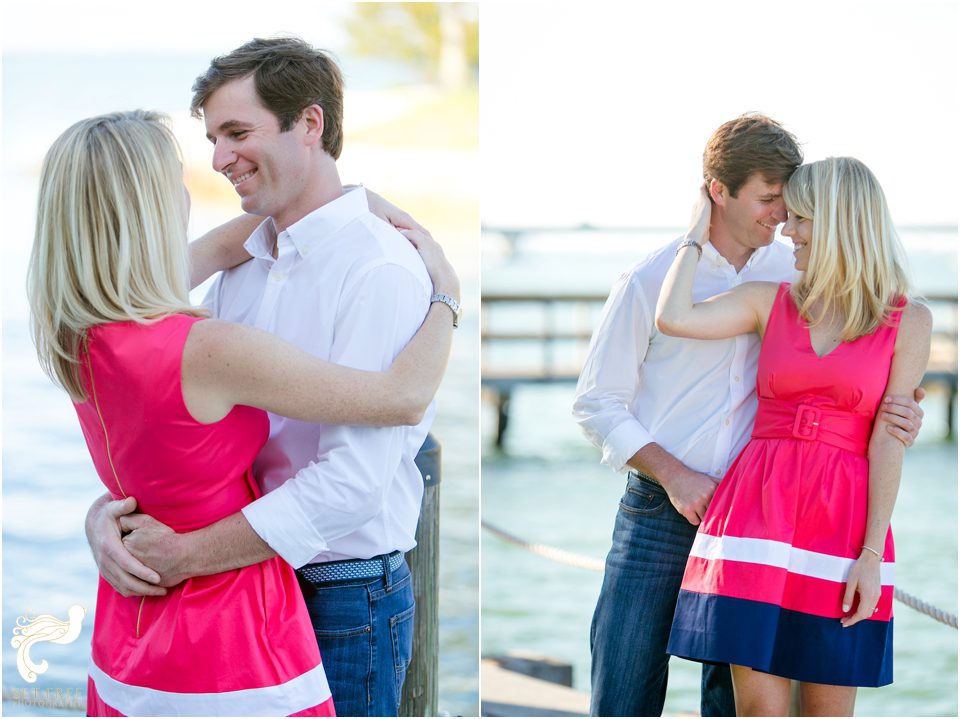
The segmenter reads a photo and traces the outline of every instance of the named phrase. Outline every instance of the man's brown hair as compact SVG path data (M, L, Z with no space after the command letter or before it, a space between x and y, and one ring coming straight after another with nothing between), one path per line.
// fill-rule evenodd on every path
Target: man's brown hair
M752 174L759 172L769 184L785 183L803 160L802 152L795 137L774 120L759 113L747 113L720 126L709 139L703 154L703 172L705 181L709 182L713 177L723 183L734 198Z
M201 119L203 106L213 93L228 82L253 76L259 100L277 117L281 132L289 131L299 119L304 109L314 104L319 105L323 112L324 127L322 137L323 149L335 159L339 157L342 147L343 87L342 75L337 65L329 55L312 47L298 38L257 39L250 41L226 55L215 58L205 73L196 79L192 89L194 94L191 104L191 114Z

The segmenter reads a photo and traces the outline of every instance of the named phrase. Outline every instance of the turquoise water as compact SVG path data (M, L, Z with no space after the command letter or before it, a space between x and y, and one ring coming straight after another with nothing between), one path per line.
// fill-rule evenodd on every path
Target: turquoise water
M570 416L574 387L570 385L520 387L512 397L505 451L494 450L495 413L488 402L482 413L483 469L482 518L527 540L602 559L609 548L613 525L624 479L599 463L599 451L587 442ZM516 650L545 655L573 665L575 688L589 692L589 626L602 579L600 573L553 563L484 532L482 539L482 653L486 656ZM945 403L942 395L931 394L924 403L926 417L919 440L906 454L902 482L893 520L897 549L897 583L900 588L952 613L957 613L957 441L944 441ZM497 238L484 238L484 291L543 291L559 287L571 291L604 292L618 275L647 249L674 237L669 231L642 231L635 237L606 244L571 235L569 239L550 237L522 246L518 255L507 257ZM867 716L948 716L957 714L957 631L897 603L895 607L895 683L890 687L860 691L856 714ZM929 281L920 288L928 293L956 291L956 233L903 232L915 273ZM673 659L665 712L673 714L699 712L699 665ZM589 256L583 248L591 244L600 250Z
M531 388L518 391L512 401L507 455L491 450L493 422L492 413L485 415L482 504L484 519L531 541L602 559L609 548L612 527L623 486L620 476L599 464L598 453L580 437L578 427L566 420L573 387ZM600 586L601 574L554 563L485 533L482 537L482 653L489 656L520 649L574 664L575 688L589 692L589 625ZM897 549L897 583L902 589L954 614L957 610L956 443L940 441L934 435L943 428L934 403L929 403L922 439L907 453L902 484L893 520ZM895 646L895 683L889 688L861 691L856 712L861 715L904 716L949 716L957 713L957 631L897 603ZM699 668L694 663L673 659L666 708L667 713L691 712L699 709Z

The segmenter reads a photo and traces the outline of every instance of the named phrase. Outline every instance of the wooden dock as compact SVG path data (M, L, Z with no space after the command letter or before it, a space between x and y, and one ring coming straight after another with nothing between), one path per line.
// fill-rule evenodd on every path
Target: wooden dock
M498 447L502 446L509 422L510 397L516 387L531 384L576 383L606 296L594 293L556 293L549 295L483 292L481 301L481 384L486 398L496 405L498 418L495 442ZM946 436L954 435L953 419L957 395L957 295L928 295L922 300L934 310L935 320L930 359L922 384L929 394L942 395L946 404ZM499 359L498 353L511 356L509 360Z
M481 660L481 716L500 717L576 717L589 716L590 695L572 688L572 665L551 658L523 652L511 652L506 655L494 657L486 657ZM696 710L664 715L689 717L700 716Z
M589 716L589 695L571 688L573 670L570 666L544 658L518 654L511 654L501 657L483 658L481 662L481 716L506 717Z

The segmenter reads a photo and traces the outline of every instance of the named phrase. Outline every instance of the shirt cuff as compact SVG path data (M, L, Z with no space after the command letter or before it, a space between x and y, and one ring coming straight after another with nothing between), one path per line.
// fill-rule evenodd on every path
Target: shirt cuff
M642 425L634 421L626 421L614 428L607 436L603 444L603 453L602 462L618 472L626 471L627 463L641 448L655 441L653 437Z
M297 503L291 500L283 490L283 486L275 490L246 506L241 510L254 531L281 557L294 568L298 568L308 563L320 553L328 549L327 543L312 524Z

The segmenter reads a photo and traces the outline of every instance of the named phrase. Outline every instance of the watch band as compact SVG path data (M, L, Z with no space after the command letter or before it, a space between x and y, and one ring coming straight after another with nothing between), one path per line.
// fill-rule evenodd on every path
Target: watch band
M453 326L456 328L459 324L461 313L461 308L459 303L456 299L445 294L439 293L431 296L430 300L431 304L435 302L440 302L447 305L453 311Z

